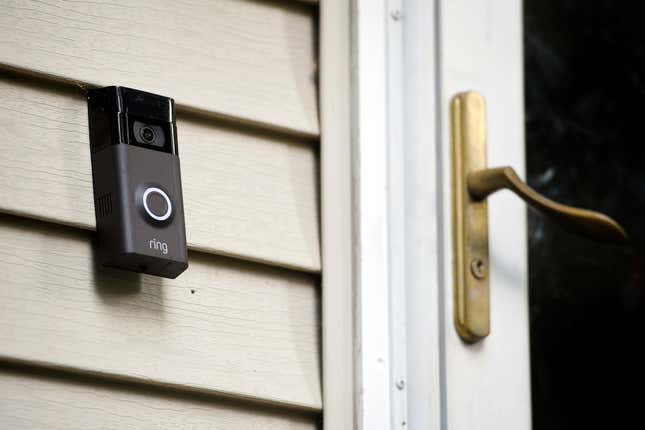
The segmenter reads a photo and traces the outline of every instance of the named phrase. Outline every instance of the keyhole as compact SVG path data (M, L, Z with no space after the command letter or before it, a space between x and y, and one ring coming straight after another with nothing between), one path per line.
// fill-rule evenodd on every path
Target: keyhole
M483 260L479 258L476 258L471 261L470 269L473 276L478 279L484 279L486 276L486 266Z

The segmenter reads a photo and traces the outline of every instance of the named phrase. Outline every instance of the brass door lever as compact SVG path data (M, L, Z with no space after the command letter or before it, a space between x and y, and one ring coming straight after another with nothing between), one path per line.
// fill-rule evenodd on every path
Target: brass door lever
M464 341L475 342L487 336L490 331L488 265L488 221L486 197L500 189L508 189L517 195L539 212L571 231L596 240L618 242L628 239L625 231L616 221L600 213L557 203L541 195L523 182L511 167L486 168L486 118L484 98L476 92L465 92L454 97L451 104L452 152L452 195L454 274L454 321L457 332Z
M481 200L498 190L505 189L510 190L539 212L571 231L596 240L618 242L628 239L625 230L615 221L611 218L598 212L564 205L553 201L541 195L521 180L513 168L509 167L481 169L467 174L467 186L470 196L476 200Z

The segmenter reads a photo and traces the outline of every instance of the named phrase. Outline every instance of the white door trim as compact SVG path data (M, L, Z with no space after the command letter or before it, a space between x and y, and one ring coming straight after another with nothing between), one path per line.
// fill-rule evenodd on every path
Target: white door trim
M320 5L320 56L321 182L322 272L322 354L323 388L323 420L325 429L355 429L354 388L354 324L353 249L354 237L353 218L352 141L351 28L351 2L344 0L323 0Z
M356 251L356 304L359 317L356 327L358 400L357 411L359 429L440 429L443 414L441 404L441 336L440 281L438 260L441 247L440 222L440 160L438 151L436 57L437 40L435 2L425 0L356 0L355 30L356 82L356 118L355 153L358 161L355 182L358 213Z
M513 164L521 173L523 166L523 126L521 4L513 0L352 0L325 0L321 2L321 68L323 263L323 364L325 425L329 429L362 429L530 428L530 408L525 209L521 202L507 195L494 196L489 209L491 264L491 336L477 345L467 345L459 340L452 323L452 283L449 104L452 95L465 90L479 90L489 99L489 164Z
M391 348L394 339L392 323L390 281L394 274L390 262L393 255L390 251L391 245L389 199L394 193L389 190L389 145L390 115L395 109L389 106L389 80L388 69L390 62L388 49L389 35L387 0L356 0L356 12L354 16L355 66L355 127L354 152L356 159L355 181L356 197L357 237L354 245L357 258L355 269L356 313L356 350L357 416L359 429L389 429L394 418L392 385L395 371L393 363L400 361Z
M435 1L418 0L361 0L326 0L321 2L321 151L323 242L323 408L325 429L375 429L440 428L442 418L440 368L440 326L438 258L441 237L438 233L440 212L437 191L440 181L439 164L437 118ZM346 336L352 333L353 354Z

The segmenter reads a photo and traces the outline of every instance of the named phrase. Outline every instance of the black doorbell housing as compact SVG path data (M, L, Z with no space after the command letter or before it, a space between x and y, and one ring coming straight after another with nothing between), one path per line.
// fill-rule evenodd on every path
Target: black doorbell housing
M173 99L124 87L111 86L88 91L88 111L96 223L99 243L99 259L103 265L170 278L175 278L188 267L185 228L175 115Z

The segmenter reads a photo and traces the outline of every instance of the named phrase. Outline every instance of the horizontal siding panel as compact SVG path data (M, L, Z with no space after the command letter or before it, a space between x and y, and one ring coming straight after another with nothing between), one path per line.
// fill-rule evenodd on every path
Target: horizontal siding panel
M33 375L0 368L0 428L28 430L55 429L136 429L175 430L179 429L262 430L316 430L316 418L287 412L273 411L269 409L224 401L212 400L183 396L175 396L138 389L133 390L118 384L94 384L88 381L50 377L41 373Z
M17 0L3 1L0 17L0 64L91 85L123 85L173 97L181 107L270 126L312 136L318 135L318 121L316 87L316 41L315 8L297 2L241 0L205 0L179 3L168 0L157 0L94 2L53 0L49 2Z
M189 269L174 280L97 267L94 263L91 234L85 231L5 215L0 217L0 273L4 274L0 287L0 357L16 361L37 363L42 366L78 369L80 373L96 374L201 392L246 398L316 410L321 407L319 332L319 295L316 276L194 252L189 253Z
M317 155L312 143L276 137L266 132L218 126L209 121L180 115L178 119L178 135L188 244L193 249L314 272L320 271L320 247L318 209ZM0 156L0 211L91 229L95 228L86 102L82 92L63 87L53 87L0 74L0 130L4 136Z

